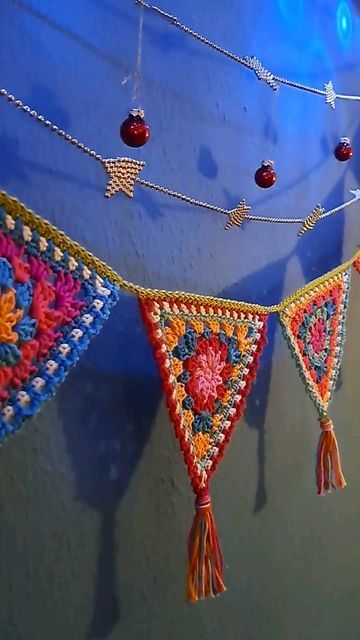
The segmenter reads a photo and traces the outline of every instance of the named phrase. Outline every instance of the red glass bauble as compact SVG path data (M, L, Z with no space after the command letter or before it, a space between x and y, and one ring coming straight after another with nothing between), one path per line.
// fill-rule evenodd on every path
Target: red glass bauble
M351 158L353 152L352 148L350 144L350 139L348 138L341 138L339 143L336 147L334 151L334 154L337 160L342 161L346 161Z
M273 161L263 161L261 167L258 168L255 174L255 181L258 186L262 188L268 188L274 185L276 181L276 174L274 170L274 165Z
M126 145L132 147L140 147L144 145L148 142L150 135L150 129L144 118L144 112L139 109L134 109L129 112L128 118L121 124L120 133L121 138Z

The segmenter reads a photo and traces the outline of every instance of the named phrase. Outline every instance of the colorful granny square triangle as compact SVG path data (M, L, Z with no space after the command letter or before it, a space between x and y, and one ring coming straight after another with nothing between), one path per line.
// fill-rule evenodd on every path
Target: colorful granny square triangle
M280 323L285 337L303 382L318 411L320 416L326 416L339 373L342 357L345 338L345 326L350 284L351 267L342 272L331 276L308 290L300 292L282 310L279 314Z
M65 378L70 368L76 364L82 351L86 349L92 336L99 332L119 294L119 288L107 279L102 279L96 272L71 255L71 241L48 224L40 222L35 214L27 212L28 226L20 218L0 207L0 441L8 435L18 430L24 420L36 414L43 402L55 393L57 387ZM62 245L69 244L69 250L61 250L50 237L58 234L62 239ZM36 229L41 226L42 234ZM33 224L30 228L30 218Z
M185 303L175 297L163 299L159 297L155 299L145 298L140 299L140 307L159 368L170 414L185 460L195 494L208 488L209 481L224 453L235 425L242 414L247 396L257 372L261 352L266 339L267 316L252 312L235 310L207 304Z

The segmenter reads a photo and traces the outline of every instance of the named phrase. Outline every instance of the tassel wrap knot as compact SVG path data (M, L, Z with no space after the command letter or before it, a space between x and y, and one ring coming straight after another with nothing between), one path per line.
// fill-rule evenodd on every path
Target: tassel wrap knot
M334 426L332 420L329 418L323 418L319 420L320 426L323 432L324 431L330 431L334 429Z

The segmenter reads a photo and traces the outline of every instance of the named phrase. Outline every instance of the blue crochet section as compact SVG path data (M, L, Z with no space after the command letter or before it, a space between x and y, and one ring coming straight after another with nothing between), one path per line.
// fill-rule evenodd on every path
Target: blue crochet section
M119 287L107 279L100 278L94 269L90 270L79 260L75 261L67 251L59 252L51 240L46 242L46 250L44 250L44 240L37 231L31 231L29 240L23 239L30 235L19 218L14 218L13 228L9 228L9 215L0 207L0 231L25 247L26 255L40 257L43 262L47 263L55 274L61 271L71 273L72 277L80 282L81 286L79 297L84 305L75 319L61 327L56 343L40 363L34 363L37 369L19 388L12 389L8 399L2 402L0 412L0 442L10 434L19 430L25 420L35 415L45 401L56 393L57 388L65 379L70 369L76 365L82 352L87 348L92 337L99 333L105 320L109 317L110 311L119 298ZM14 273L7 260L0 256L0 287L2 291L14 286L17 308L25 310L31 304L32 292L32 281L14 284ZM26 315L13 327L18 336L19 345L34 337L36 330L36 321ZM21 354L17 345L0 343L0 366L13 366L19 361Z

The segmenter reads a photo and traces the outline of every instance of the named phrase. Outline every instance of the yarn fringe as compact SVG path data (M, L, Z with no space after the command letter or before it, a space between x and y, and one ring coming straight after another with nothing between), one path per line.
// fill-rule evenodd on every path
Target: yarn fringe
M341 467L341 463L339 449L332 421L329 417L320 419L320 425L322 432L319 441L317 457L317 467L316 471L317 483L317 491L318 495L323 495L332 489L341 489L345 487L346 483Z
M211 504L211 500L208 494L199 494L196 499L195 504L195 513L188 541L188 559L189 563L188 570L187 595L189 602L194 603L201 599L209 597L213 597L227 590L222 580L223 569L223 560Z

